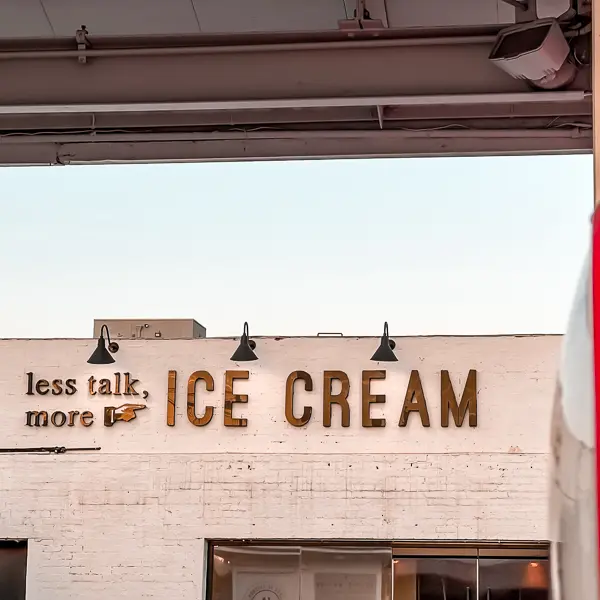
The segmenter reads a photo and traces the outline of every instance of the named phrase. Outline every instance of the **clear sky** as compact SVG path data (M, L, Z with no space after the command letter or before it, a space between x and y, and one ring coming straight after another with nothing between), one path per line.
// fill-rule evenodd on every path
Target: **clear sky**
M319 332L342 332L346 335L380 335L384 319L389 321L391 334L562 333L589 236L589 223L592 207L592 156L472 158L74 167L10 168L0 169L0 337L92 337L93 318L195 318L207 327L209 336L239 335L245 319L254 335L313 335Z

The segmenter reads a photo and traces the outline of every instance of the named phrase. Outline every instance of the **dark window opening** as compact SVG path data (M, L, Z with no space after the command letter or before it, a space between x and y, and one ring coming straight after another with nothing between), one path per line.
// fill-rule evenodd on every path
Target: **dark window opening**
M26 580L27 552L27 541L22 541L0 540L0 598L3 600L25 600Z
M480 585L479 600L549 600L549 565L548 560L528 559L508 559L503 560L495 559L480 559Z

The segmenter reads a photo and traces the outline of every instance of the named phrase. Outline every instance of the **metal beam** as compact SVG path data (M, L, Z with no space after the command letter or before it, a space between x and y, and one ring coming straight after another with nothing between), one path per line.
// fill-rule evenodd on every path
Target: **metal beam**
M38 115L24 114L0 114L0 134L21 132L29 134L36 131L76 131L93 133L114 130L168 129L172 130L191 129L200 130L213 127L249 128L270 126L289 127L301 125L309 128L328 123L331 127L350 127L354 124L378 122L378 111L372 107L350 107L233 111L176 112L112 113L85 113L79 114L63 113ZM507 122L509 127L515 127L518 119L545 119L550 120L560 117L576 120L584 119L591 123L591 97L583 101L552 103L542 101L537 103L424 106L381 107L381 116L387 128L397 123L417 127L428 121L433 127L444 121L471 126L471 122L477 119L497 119L499 124Z
M454 42L435 40L425 45L421 39L378 42L366 41L349 44L293 44L287 51L282 43L277 51L261 46L251 52L228 48L212 48L210 53L138 55L126 53L89 58L87 64L80 64L76 57L46 58L42 52L35 58L5 58L0 61L1 101L2 105L104 104L265 101L299 99L393 96L425 96L461 94L506 94L531 92L527 82L510 78L487 59L492 45L474 38ZM590 87L587 81L579 81L573 89L586 90Z
M165 113L196 112L270 110L291 109L350 108L382 106L387 107L431 107L528 104L533 103L559 103L582 102L592 93L581 90L568 90L570 91L481 94L452 94L389 96L371 96L296 98L225 101L115 104L111 103L92 104L12 105L0 105L0 115L31 115L133 113L146 113L150 112Z
M98 49L90 52L85 65L77 61L77 52L59 50L0 53L1 104L0 109L0 164L68 164L96 162L247 160L336 157L578 152L591 149L589 122L591 107L589 70L583 69L569 92L532 92L526 82L511 78L489 62L490 37L368 40L247 46Z
M188 139L171 134L160 140L149 141L138 137L134 144L124 136L113 141L81 142L42 141L33 139L28 141L4 139L0 145L0 164L22 165L41 164L95 164L139 162L229 161L380 157L445 156L575 153L590 152L592 145L591 130L572 131L560 130L534 131L526 137L521 130L489 131L446 131L424 132L388 131L350 132L288 132L265 134L218 134Z

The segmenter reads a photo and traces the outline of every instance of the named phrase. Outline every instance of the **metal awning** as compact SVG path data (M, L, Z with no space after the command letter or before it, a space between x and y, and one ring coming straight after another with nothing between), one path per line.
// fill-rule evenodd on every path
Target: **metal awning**
M416 5L407 13L406 2L367 0L372 17L379 20L376 29L343 29L357 0L310 0L306 3L226 0L132 0L126 4L104 0L41 0L16 2L0 0L0 24L12 17L14 28L0 28L0 164L63 164L203 160L249 160L329 157L458 155L589 152L592 148L590 74L586 67L566 92L533 91L525 81L513 79L490 62L489 55L499 30L517 19L519 11L500 0L456 0L449 12L447 0L428 0L429 12ZM232 9L228 17L224 5Z

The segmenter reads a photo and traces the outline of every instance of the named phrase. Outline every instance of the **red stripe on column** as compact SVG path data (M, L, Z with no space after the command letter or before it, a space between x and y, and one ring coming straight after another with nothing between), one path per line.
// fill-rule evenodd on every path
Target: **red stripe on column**
M593 219L592 256L592 301L593 323L593 338L594 358L595 422L596 462L597 522L596 533L598 550L599 572L600 573L600 456L600 216L599 211L595 211Z

